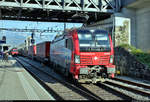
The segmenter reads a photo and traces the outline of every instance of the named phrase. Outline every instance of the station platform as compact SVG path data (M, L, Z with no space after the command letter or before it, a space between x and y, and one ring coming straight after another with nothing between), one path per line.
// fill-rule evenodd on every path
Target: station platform
M8 62L4 61L3 62L1 57L0 59L0 100L55 100L38 82L18 63L13 57L11 57L10 55L9 58Z

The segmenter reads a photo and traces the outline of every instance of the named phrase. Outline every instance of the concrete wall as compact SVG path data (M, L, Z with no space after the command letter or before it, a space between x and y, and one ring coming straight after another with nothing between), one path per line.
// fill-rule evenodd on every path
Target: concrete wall
M150 14L150 6L146 6L147 3L150 3L150 1L148 2L134 3L134 5L127 6L126 8L123 8L121 12L124 17L129 17L131 20L131 45L135 46L137 48L141 49L146 52L149 51L150 51L150 45L149 47L150 41L150 18L149 20ZM144 6L139 6L142 5ZM142 3L144 4L141 4Z
M136 27L137 25L136 30L137 37L136 44L137 42L137 47L145 51L150 51L150 7L145 7L147 8L138 9L136 12Z
M122 16L129 18L130 18L131 24L131 32L130 36L131 38L130 37L131 41L131 45L135 46L136 47L137 47L136 40L136 10L135 9L131 9L123 8L121 14L122 12Z

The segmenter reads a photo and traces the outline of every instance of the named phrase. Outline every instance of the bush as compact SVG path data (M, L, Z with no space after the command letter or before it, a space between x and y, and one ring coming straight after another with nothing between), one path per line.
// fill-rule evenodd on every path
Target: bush
M135 55L136 59L141 62L149 66L150 69L150 53L143 52L142 50L138 49L137 49L134 47L130 45L126 44L122 44L122 45L119 46L122 47L129 51L130 51L131 54Z

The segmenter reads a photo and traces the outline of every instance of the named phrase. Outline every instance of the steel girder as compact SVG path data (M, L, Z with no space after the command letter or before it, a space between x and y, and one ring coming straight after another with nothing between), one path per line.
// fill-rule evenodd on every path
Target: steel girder
M121 1L119 0L0 0L0 7L11 7L9 8L16 7L22 8L26 9L25 8L37 9L54 10L71 11L76 11L93 12L107 12L109 13L116 12L120 7L119 8L120 4Z
M34 21L59 22L76 22L74 23L81 22L93 22L98 21L102 19L106 18L115 12L117 12L120 10L121 4L121 0L0 0L0 13L1 11L0 17L1 19L10 20L23 20Z

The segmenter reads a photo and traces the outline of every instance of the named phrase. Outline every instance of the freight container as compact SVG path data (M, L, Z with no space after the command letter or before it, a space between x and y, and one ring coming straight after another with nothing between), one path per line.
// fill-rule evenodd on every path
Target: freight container
M50 48L50 41L47 41L40 43L36 45L37 48L36 59L41 62L48 63L49 62Z

